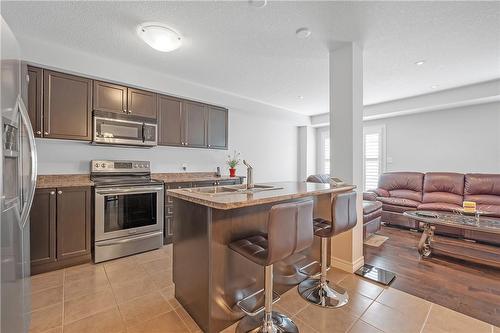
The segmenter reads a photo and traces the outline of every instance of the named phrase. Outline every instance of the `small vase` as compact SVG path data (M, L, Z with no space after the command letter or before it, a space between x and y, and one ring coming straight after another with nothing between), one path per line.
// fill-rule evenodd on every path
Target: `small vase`
M231 168L229 169L230 175L230 177L236 177L236 170L235 168Z

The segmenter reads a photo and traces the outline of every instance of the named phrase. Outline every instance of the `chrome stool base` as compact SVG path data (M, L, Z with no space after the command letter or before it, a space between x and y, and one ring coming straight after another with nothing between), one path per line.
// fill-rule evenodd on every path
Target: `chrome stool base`
M298 328L292 320L286 316L280 313L273 311L272 314L272 325L264 325L264 318L265 314L263 310L259 315L253 317L249 316L245 316L238 324L236 330L237 333L248 333L246 332L255 333L299 333Z
M338 308L343 306L347 304L349 299L348 295L346 291L340 287L335 285L331 286L327 280L322 283L320 279L307 279L298 285L298 290L299 294L306 300L312 304L326 308Z

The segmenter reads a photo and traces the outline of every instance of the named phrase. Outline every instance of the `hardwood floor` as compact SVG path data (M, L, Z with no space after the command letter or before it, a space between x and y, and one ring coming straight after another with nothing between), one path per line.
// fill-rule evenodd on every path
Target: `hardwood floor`
M390 237L381 247L364 246L365 263L377 266L395 272L397 277L390 287L398 289L470 316L487 322L500 327L500 270L442 256L435 256L421 261L416 249L421 233L392 227L382 227L378 234Z

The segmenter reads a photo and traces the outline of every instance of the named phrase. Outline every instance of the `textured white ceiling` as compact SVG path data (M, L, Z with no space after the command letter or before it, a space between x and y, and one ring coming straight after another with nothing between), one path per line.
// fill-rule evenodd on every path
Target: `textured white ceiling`
M364 47L364 104L371 104L431 92L431 85L437 85L442 89L489 80L500 77L500 2L269 2L265 8L254 8L246 2L218 2L1 2L1 13L16 34L32 37L158 70L177 77L210 86L304 114L320 114L328 111L328 48L335 46L338 41L359 41ZM164 22L179 31L185 38L182 48L171 53L161 53L154 50L140 40L135 33L136 25L146 21ZM295 37L295 30L305 25L313 31L310 39L300 40ZM424 66L417 67L413 63L422 59L428 60Z

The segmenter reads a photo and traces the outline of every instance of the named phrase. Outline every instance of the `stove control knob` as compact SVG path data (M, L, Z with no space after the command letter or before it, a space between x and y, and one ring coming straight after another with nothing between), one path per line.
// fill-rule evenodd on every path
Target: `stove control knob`
M95 166L97 169L99 167L99 163L96 163Z
M104 164L103 162L101 165L102 168L105 168L106 166L105 162Z
M137 164L135 164L134 167L137 168L140 166Z

